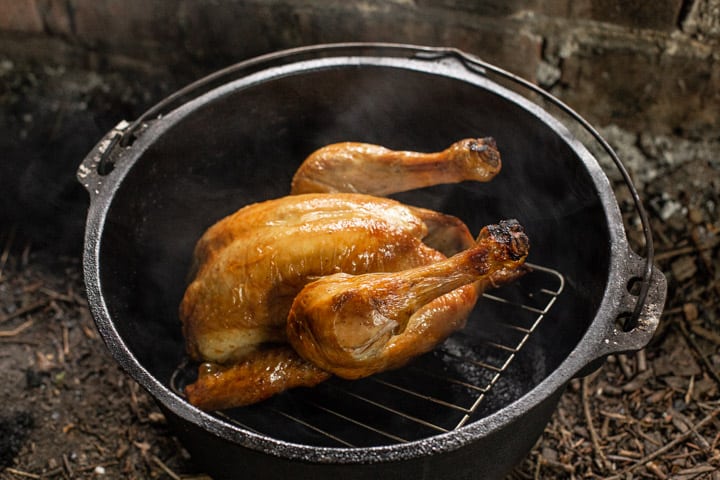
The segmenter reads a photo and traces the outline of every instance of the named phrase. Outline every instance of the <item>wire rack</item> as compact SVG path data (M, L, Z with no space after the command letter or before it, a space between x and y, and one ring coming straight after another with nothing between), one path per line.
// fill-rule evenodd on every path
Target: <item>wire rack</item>
M281 440L309 445L337 447L363 447L403 443L451 431L491 413L524 393L541 379L532 377L543 360L526 347L532 335L555 304L564 287L564 277L555 270L537 265L530 265L533 270L519 281L485 294L479 301L464 329L455 333L433 351L418 358L405 367L359 380L349 381L334 378L311 389L298 389L286 392L260 404L214 413L218 418L245 429ZM181 396L185 384L192 381L194 373L189 365L183 364L173 373L170 384L173 390ZM513 364L515 370L509 379L507 373Z

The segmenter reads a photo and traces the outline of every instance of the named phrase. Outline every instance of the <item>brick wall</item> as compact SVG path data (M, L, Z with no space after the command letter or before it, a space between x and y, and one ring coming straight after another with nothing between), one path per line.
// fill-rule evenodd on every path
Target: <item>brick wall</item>
M717 135L720 106L720 0L375 0L356 2L316 0L262 0L246 1L220 0L0 0L0 57L17 61L34 61L76 68L102 68L161 74L175 72L192 78L227 64L262 53L305 44L345 41L388 41L459 47L545 86L598 124L615 124L634 130L692 135Z

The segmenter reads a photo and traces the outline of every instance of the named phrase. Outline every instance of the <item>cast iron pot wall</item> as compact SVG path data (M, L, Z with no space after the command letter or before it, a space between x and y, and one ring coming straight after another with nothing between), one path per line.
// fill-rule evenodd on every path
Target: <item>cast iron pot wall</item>
M194 458L219 479L240 473L271 477L281 474L299 478L328 474L368 479L380 474L429 478L500 478L524 456L541 433L565 384L577 373L610 353L643 347L654 330L664 298L664 277L654 274L652 294L638 328L628 333L615 328L615 317L631 308L633 300L626 286L631 278L641 276L643 261L628 250L618 208L607 179L586 149L546 112L473 71L453 54L436 61L385 55L382 47L369 54L348 48L352 55L329 56L325 50L316 58L282 61L223 85L153 121L132 145L120 151L114 170L102 177L95 172L100 152L108 145L110 133L82 164L79 175L92 196L87 228L85 264L89 299L99 330L117 361L156 398ZM401 200L459 216L476 234L483 225L505 218L518 218L531 238L531 262L561 271L567 284L558 301L506 376L515 389L493 403L493 410L462 429L408 444L361 449L313 447L247 431L192 408L168 388L169 377L185 355L177 314L194 245L207 226L247 204L288 194L293 171L310 152L325 144L346 140L370 142L394 148L437 152L457 139L473 136L494 136L503 156L503 172L489 184L464 184L435 187L396 196ZM482 312L476 312L468 325L482 321Z

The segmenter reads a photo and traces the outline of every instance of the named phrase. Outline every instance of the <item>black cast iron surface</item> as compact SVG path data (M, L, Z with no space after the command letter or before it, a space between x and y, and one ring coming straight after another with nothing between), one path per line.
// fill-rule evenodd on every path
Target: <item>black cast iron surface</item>
M496 477L507 471L527 452L545 425L566 382L611 353L642 348L654 331L664 299L665 285L662 275L653 271L637 326L627 333L615 320L636 310L637 296L627 291L632 279L643 277L646 261L629 251L616 202L607 180L594 158L563 126L543 110L493 82L453 55L417 59L418 50L375 45L303 50L300 57L280 54L246 64L246 74L176 108L159 119L144 118L142 131L133 142L120 142L111 131L81 165L78 176L92 196L86 232L85 271L90 305L99 330L116 360L157 399L190 451L216 476L244 471L305 474L353 472L351 478L368 478L379 473L435 478L452 469L459 478ZM532 240L532 261L562 271L568 287L525 351L542 350L546 363L535 385L528 385L502 408L455 431L397 445L362 448L325 448L284 441L235 426L192 408L168 387L169 378L184 356L176 312L194 242L209 224L247 203L287 194L290 176L304 156L322 144L345 140L367 141L395 148L435 151L464 136L495 136L503 154L504 170L491 184L444 186L398 196L402 200L460 216L473 231L500 218L518 217ZM110 143L116 143L107 175L96 172Z

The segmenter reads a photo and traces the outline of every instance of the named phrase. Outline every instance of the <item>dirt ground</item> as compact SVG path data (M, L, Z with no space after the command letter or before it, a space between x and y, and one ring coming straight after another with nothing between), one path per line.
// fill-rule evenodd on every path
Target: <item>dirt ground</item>
M669 279L669 295L662 321L651 344L635 356L612 356L600 370L583 379L572 381L539 442L509 479L560 478L630 478L720 479L720 204L720 141L641 135L608 127L602 131L627 163L651 215L657 250L656 262ZM0 225L0 402L0 479L79 478L206 478L167 428L165 420L151 398L114 363L97 334L85 300L79 255L59 255L36 245L16 224ZM629 237L640 245L640 232L628 212L632 211L626 190L617 182L617 196L622 209L628 213Z

